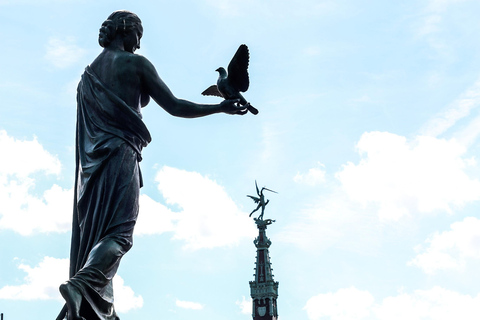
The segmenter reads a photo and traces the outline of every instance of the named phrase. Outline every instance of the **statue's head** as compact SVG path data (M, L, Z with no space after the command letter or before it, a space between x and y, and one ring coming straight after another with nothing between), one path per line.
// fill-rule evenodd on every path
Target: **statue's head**
M106 21L104 21L99 31L99 44L106 49L117 36L121 36L125 37L133 32L139 34L140 38L143 33L143 29L140 18L135 14L129 11L123 10L113 12Z

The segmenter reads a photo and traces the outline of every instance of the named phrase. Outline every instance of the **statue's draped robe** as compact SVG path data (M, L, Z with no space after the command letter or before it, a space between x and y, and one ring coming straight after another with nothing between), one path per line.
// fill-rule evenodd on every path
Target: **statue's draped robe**
M139 190L143 184L139 164L141 160L141 150L152 140L149 133L141 118L141 114L109 90L94 73L91 68L87 67L78 86L77 101L76 164L76 178L70 261L70 283L80 291L83 297L81 315L88 320L96 319L107 320L118 319L113 306L113 296L112 279L116 272L121 258L132 246L132 235L138 212Z

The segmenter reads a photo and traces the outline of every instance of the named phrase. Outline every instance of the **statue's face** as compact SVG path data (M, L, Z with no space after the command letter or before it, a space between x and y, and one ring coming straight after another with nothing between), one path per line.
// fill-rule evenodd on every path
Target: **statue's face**
M138 29L131 30L131 31L124 35L124 40L123 42L125 51L133 53L135 52L135 50L140 48L140 40L142 36L142 32L141 27Z

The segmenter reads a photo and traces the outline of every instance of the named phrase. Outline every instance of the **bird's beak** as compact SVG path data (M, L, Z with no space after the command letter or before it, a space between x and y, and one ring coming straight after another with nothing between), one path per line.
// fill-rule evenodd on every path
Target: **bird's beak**
M214 71L219 72L220 70L220 68L218 68Z

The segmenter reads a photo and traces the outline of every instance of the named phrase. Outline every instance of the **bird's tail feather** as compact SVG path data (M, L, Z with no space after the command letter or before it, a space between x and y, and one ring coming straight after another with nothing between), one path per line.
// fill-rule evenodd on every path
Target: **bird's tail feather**
M255 115L257 115L259 113L258 109L257 109L254 107L249 103L248 103L245 105L250 112Z

